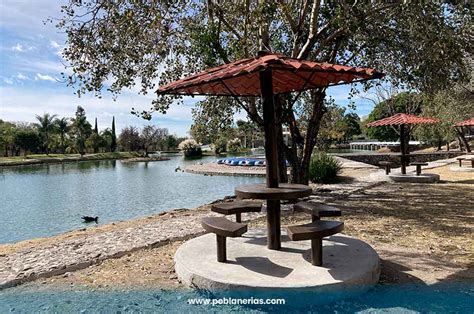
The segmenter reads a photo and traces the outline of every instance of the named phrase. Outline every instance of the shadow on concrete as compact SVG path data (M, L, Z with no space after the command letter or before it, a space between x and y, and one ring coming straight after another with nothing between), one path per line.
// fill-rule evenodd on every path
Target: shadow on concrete
M265 257L237 257L235 263L251 271L259 273L265 275L274 277L283 278L287 277L293 270L293 269L273 263L272 261Z

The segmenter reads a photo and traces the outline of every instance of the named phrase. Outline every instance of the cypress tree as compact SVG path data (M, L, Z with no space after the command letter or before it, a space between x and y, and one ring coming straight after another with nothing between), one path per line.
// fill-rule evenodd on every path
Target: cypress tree
M97 118L95 118L95 122L94 133L98 134L98 129Z
M115 129L115 118L113 115L112 126L112 134L111 151L114 152L115 152L117 147L116 130Z

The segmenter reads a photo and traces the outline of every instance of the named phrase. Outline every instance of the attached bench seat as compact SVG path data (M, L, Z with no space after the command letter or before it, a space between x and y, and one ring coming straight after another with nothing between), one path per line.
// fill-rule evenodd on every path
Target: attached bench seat
M416 166L416 174L418 177L421 173L421 166L426 166L429 164L425 162L413 162L409 165Z
M226 255L226 237L239 237L243 234L247 232L247 225L245 224L234 222L229 220L224 217L206 217L201 220L201 225L207 232L216 234L217 246L217 258L218 262L224 262L227 260Z
M474 156L472 156L468 155L467 157L460 157L456 158L459 162L459 167L462 167L462 162L463 160L470 161L471 161L471 167L474 168Z
M231 202L226 202L214 204L211 207L211 211L226 215L231 215L236 214L236 222L241 222L241 214L243 213L256 212L260 212L262 207L262 202L258 201L244 200L239 200Z
M385 168L386 175L390 174L391 170L392 162L388 161L381 161L378 163L380 166L384 166Z
M344 223L337 221L328 221L318 220L308 224L289 226L286 227L289 238L293 241L311 240L311 248L312 264L316 266L322 266L323 261L322 260L323 253L322 250L322 238L341 232L344 228Z
M322 217L338 217L342 215L341 210L335 207L319 203L308 202L304 201L300 201L294 205L294 209L310 214L313 222L318 220Z

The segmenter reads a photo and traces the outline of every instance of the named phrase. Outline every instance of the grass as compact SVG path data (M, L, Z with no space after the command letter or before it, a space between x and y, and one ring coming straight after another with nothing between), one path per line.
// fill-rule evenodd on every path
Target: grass
M106 152L108 153L87 154L81 157L80 154L35 154L27 155L26 157L22 156L0 157L0 166L17 165L31 164L44 163L50 163L68 161L100 160L109 159L122 159L138 157L143 156L138 152Z

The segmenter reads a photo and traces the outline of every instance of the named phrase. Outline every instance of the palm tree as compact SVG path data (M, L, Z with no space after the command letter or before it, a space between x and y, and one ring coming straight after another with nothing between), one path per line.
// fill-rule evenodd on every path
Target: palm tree
M49 153L50 134L54 131L55 127L54 122L53 122L56 115L51 115L48 113L44 113L43 116L37 115L36 114L36 119L40 122L35 124L41 137L44 150L48 156Z
M55 120L55 122L56 128L60 135L60 144L62 151L63 155L65 152L65 137L67 133L68 133L70 128L68 118L62 117L64 118L59 119L59 118Z

